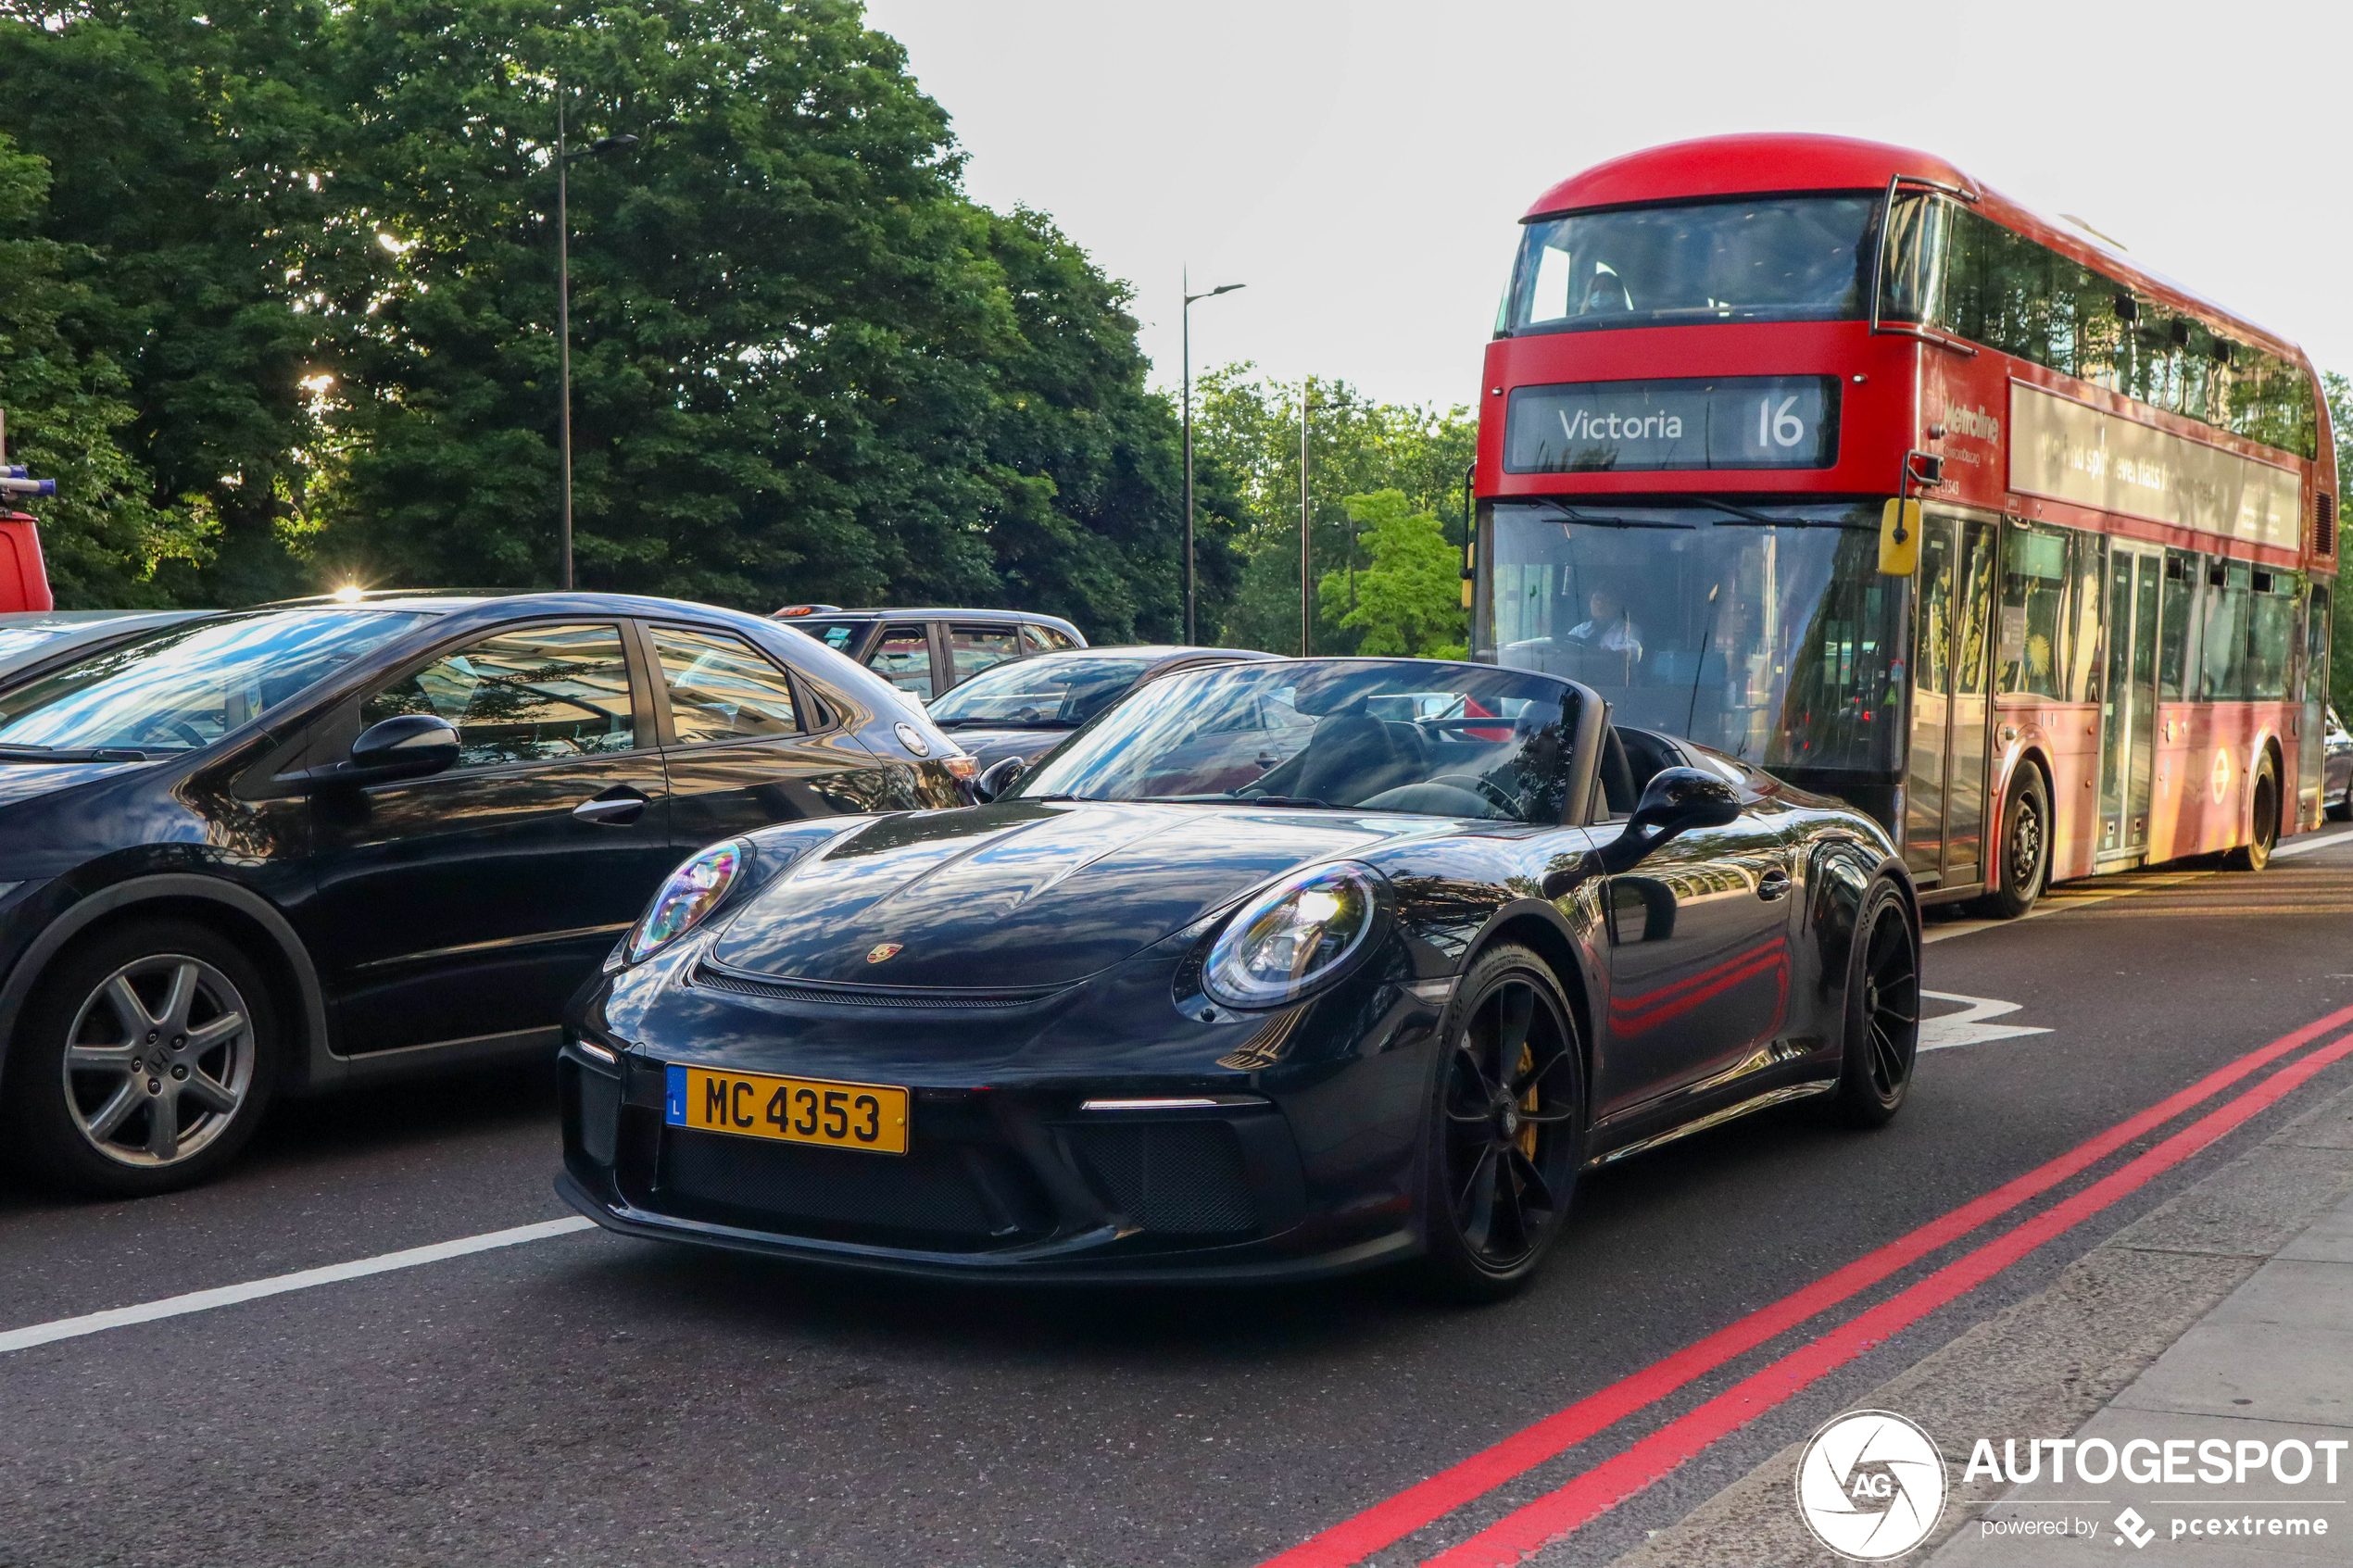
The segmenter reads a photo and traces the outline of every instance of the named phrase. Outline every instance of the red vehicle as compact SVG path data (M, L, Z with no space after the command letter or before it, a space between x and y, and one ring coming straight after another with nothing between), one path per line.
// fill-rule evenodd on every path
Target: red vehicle
M45 575L35 519L22 513L0 509L0 613L53 610L54 602Z
M1872 812L1897 836L1927 902L1976 897L1991 913L2022 914L2047 882L2209 850L2260 867L2277 837L2322 821L2329 596L2337 564L2334 449L2317 376L2297 347L2149 273L2098 239L2040 218L1931 155L1816 135L1743 135L1680 143L1603 163L1547 191L1529 212L1483 380L1471 577L1474 657L1585 680L1613 702L1617 722L1685 734Z

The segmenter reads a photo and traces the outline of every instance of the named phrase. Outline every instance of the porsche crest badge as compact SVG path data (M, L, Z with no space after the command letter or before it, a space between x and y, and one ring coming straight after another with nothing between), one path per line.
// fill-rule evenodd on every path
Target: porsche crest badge
M864 960L869 963L879 963L891 958L902 950L903 944L892 943L881 943L869 949Z

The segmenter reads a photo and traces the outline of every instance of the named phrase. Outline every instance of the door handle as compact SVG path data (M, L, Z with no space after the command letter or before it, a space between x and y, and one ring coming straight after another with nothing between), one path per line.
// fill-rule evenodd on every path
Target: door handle
M1775 869L1765 872L1759 878L1755 893L1760 899L1773 901L1780 899L1791 890L1792 883L1789 873L1785 870Z
M625 825L635 822L643 814L649 797L626 784L615 786L576 806L571 814L576 819L599 825Z

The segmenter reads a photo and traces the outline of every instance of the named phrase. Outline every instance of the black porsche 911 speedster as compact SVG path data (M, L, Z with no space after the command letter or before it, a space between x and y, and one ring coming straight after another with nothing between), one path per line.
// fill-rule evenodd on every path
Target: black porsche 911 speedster
M1888 835L1863 814L1685 742L1613 725L1602 698L1569 681L1472 663L1318 659L1217 667L1154 682L1088 724L1037 770L979 806L783 825L712 845L680 868L573 1008L562 1063L566 1198L614 1231L830 1262L961 1278L1245 1280L1339 1272L1407 1259L1461 1296L1501 1295L1529 1276L1557 1238L1579 1173L1740 1115L1813 1096L1850 1124L1882 1123L1906 1099L1917 1046L1919 924L1913 891Z

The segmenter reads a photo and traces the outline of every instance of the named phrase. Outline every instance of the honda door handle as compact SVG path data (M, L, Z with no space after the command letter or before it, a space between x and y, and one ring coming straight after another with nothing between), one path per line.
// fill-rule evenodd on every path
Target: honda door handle
M1778 900L1790 891L1792 884L1791 878L1786 871L1776 869L1764 872L1759 879L1756 890L1759 898L1769 901Z
M642 815L648 801L648 797L627 785L620 785L596 796L575 807L571 814L577 819L600 825L625 825L635 822Z

